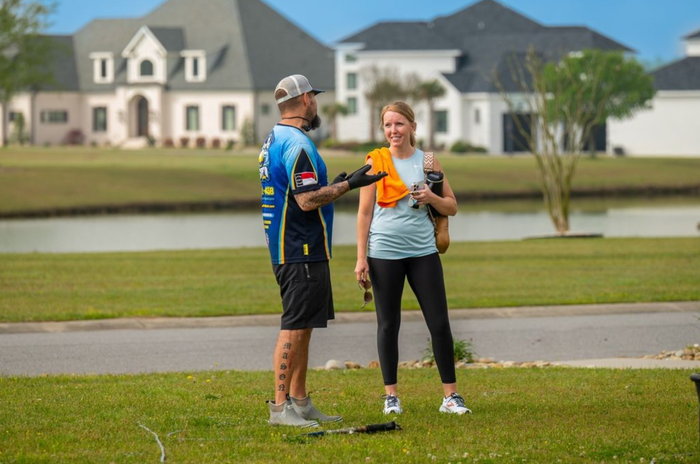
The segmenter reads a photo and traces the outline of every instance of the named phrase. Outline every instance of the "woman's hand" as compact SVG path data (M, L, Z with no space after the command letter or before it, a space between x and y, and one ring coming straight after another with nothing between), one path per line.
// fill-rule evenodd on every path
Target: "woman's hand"
M358 282L363 282L369 278L369 268L368 264L367 259L361 258L357 260L355 271L356 278Z
M440 198L434 193L433 193L431 189L424 185L422 189L411 192L412 199L415 199L418 205L434 204L435 201Z

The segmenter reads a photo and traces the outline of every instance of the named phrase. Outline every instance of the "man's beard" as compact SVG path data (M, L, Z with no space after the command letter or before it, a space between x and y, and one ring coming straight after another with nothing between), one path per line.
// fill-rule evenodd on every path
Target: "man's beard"
M319 116L317 112L315 115L307 114L305 119L306 119L308 123L304 128L308 133L308 131L317 129L321 126L322 122L322 120Z

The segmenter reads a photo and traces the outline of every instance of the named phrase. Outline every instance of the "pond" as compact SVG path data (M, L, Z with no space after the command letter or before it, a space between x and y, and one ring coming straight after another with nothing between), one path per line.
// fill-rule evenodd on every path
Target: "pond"
M265 246L260 213L256 211L183 214L125 215L0 221L0 253L46 252L51 253L84 252L103 252L259 247ZM657 200L646 199L624 200L574 200L570 219L572 232L601 233L607 237L700 237L700 198L677 198ZM459 214L450 220L451 241L480 241L513 240L542 235L551 234L555 231L540 201L512 201L508 202L485 202L461 205ZM356 244L355 210L340 207L336 212L334 228L334 244Z

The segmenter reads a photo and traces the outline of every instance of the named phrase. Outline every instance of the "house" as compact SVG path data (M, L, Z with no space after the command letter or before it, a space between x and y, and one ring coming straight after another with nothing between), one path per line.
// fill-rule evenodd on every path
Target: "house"
M678 155L689 156L700 156L700 31L684 36L685 46L685 57L652 72L656 94L653 100L651 109L637 113L634 117L620 121L609 121L609 150L631 155L674 156Z
M295 73L304 73L316 87L329 91L319 96L319 106L334 101L334 63L333 52L259 0L168 0L146 16L133 19L94 20L72 36L50 36L57 45L52 68L56 83L34 93L19 94L8 105L7 139L13 133L17 117L21 113L33 144L63 144L70 138L90 143L129 147L144 146L149 139L158 143L172 141L176 146L187 141L192 146L197 138L210 145L217 138L220 143L242 140L244 126L253 127L257 140L262 140L280 117L272 94L280 78Z
M349 115L338 120L338 139L343 140L368 140L372 131L381 139L378 127L370 128L369 108L364 96L367 86L368 69L384 69L403 77L413 74L424 80L437 79L446 90L445 96L436 101L434 118L437 144L448 147L459 140L486 148L489 153L498 154L524 150L516 128L492 76L496 72L508 91L519 90L509 77L513 54L523 54L532 46L545 60L554 60L571 53L592 48L632 52L629 48L588 28L579 26L545 26L510 9L493 0L483 0L453 14L423 22L380 22L335 44L336 99L347 106ZM419 104L415 107L418 126L418 138L427 140L428 115L427 104ZM605 149L605 129L598 130L598 149Z

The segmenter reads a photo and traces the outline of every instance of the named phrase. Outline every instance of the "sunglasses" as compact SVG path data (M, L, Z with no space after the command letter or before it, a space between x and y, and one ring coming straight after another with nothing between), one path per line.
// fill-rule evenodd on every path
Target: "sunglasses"
M358 281L358 287L362 290L364 290L364 301L360 309L364 309L367 304L373 301L373 294L369 291L372 287L372 283L368 280Z

